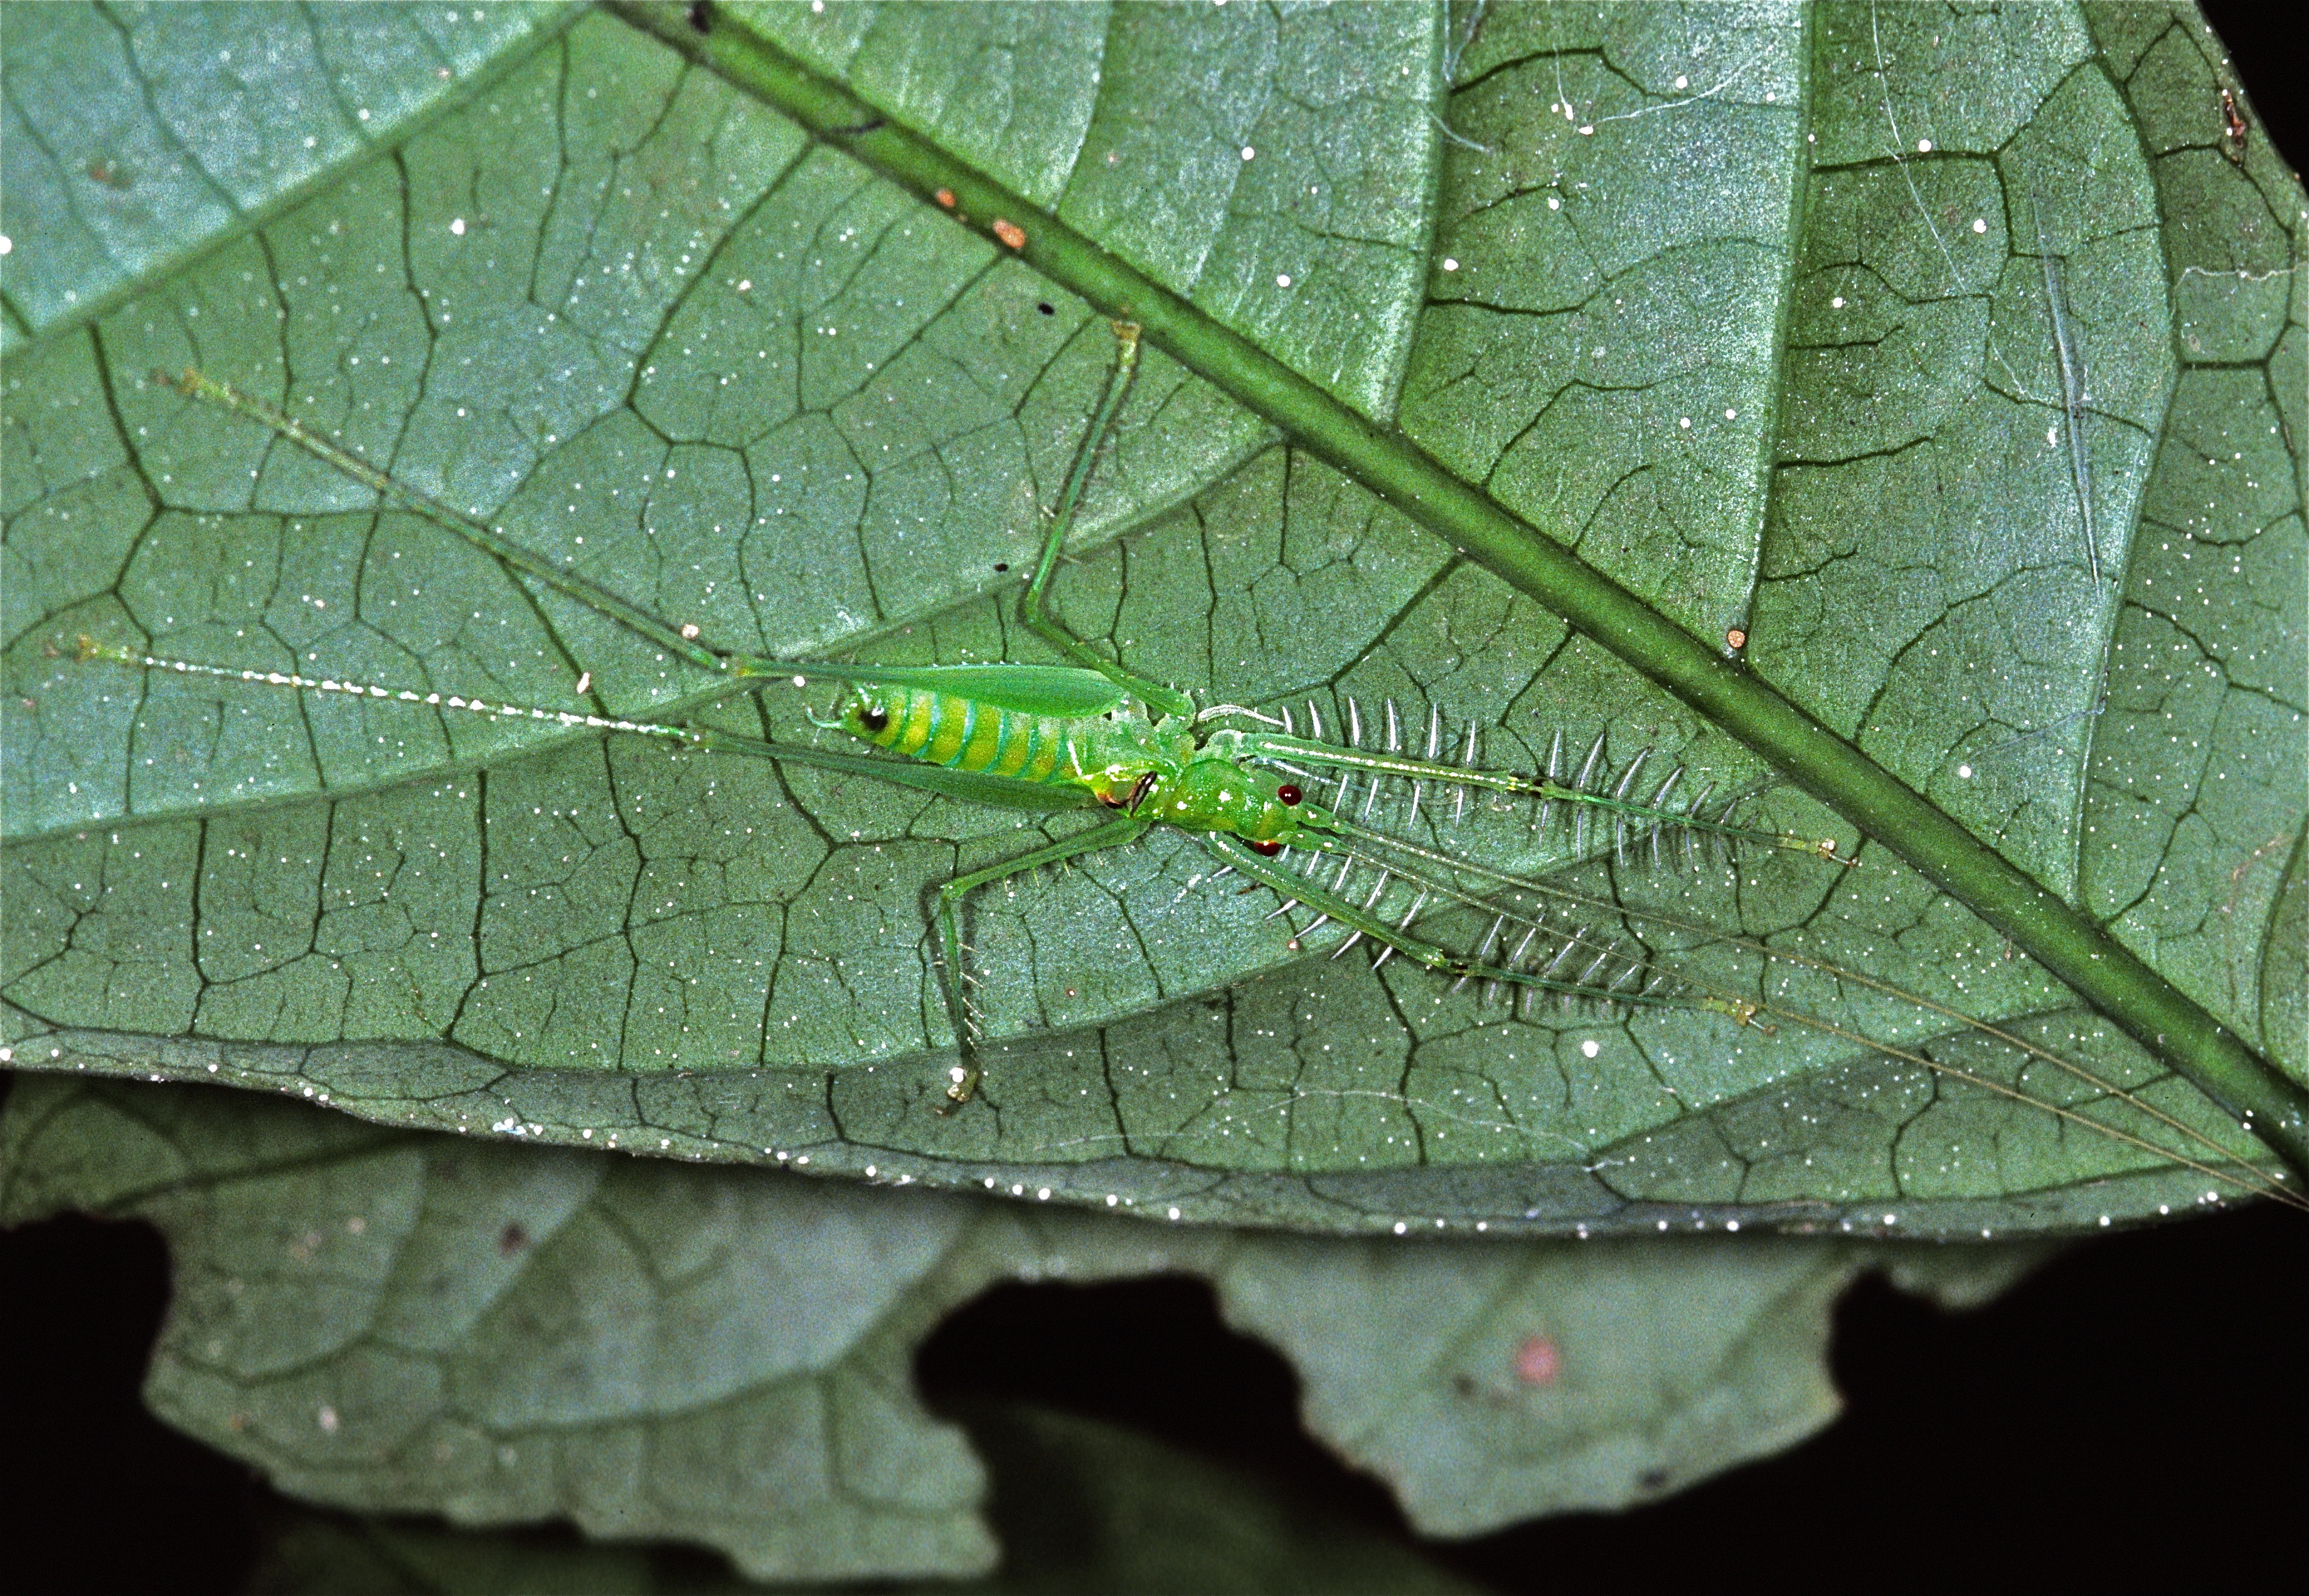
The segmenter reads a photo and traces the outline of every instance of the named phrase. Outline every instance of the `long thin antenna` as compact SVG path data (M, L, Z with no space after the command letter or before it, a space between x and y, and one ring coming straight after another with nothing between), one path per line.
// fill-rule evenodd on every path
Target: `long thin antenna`
M2067 322L2063 262L2048 248L2044 234L2038 199L2031 190L2031 214L2044 279L2063 396L2063 427L2090 578L2097 588L2101 582L2089 468L2082 431L2085 401L2083 362Z

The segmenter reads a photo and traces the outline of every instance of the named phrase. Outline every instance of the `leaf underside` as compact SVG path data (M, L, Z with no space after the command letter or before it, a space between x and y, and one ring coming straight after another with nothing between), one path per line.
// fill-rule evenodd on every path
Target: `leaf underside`
M4 1056L0 1225L74 1207L158 1224L177 1282L147 1400L304 1501L711 1546L753 1578L960 1577L991 1562L978 1461L913 1399L909 1360L938 1317L992 1281L1186 1272L1297 1369L1309 1427L1440 1535L1646 1498L1793 1440L1827 1419L1826 1307L1862 1267L1975 1300L2027 1265L2037 1244L1905 1250L1854 1236L2015 1237L2184 1211L2232 1189L2037 1105L2171 1141L2140 1103L2243 1146L2227 1118L1881 847L1850 872L1782 850L1629 851L1427 794L1442 841L1589 902L1548 917L1699 981L1820 1014L1851 1037L1699 1013L1524 1004L1338 947L1172 833L977 893L967 919L988 1075L964 1113L936 1113L954 1059L924 911L934 887L1085 824L872 780L872 751L809 727L824 689L737 696L151 373L199 367L724 647L893 665L1049 661L1015 602L1112 358L1106 317L935 204L916 201L670 47L688 13L498 7L27 9L0 35L10 95L0 267ZM716 7L1017 196L1012 228L1054 217L1432 456L1860 746L2297 1076L2309 1005L2305 848L2302 189L2253 129L2194 13L2125 9L1137 7ZM1556 742L1741 798L1743 822L1853 845L1853 830L1628 668L1152 348L1052 594L1068 625L1148 677L1373 740L1477 731L1487 763L1540 768ZM204 662L720 727L833 755L815 769L510 721L137 674L71 658L79 634ZM488 1548L369 1524L364 1551L444 1579ZM1942 1012L1727 942L1735 934L1890 984ZM1475 944L1483 918L1422 926Z
M1103 307L1079 301L615 16L514 13L483 35L393 39L418 83L314 146L180 169L41 102L45 187L10 177L5 988L13 1064L296 1091L386 1123L916 1181L1313 1230L1649 1231L1698 1222L1963 1235L2069 1228L2205 1201L2219 1181L1855 1041L1691 1013L1518 1005L1291 931L1176 834L979 892L968 923L989 1074L972 1110L937 1114L953 1052L931 967L926 893L1077 825L829 772L532 726L138 675L65 657L76 633L183 657L808 738L809 702L783 686L738 698L236 418L143 380L191 366L286 405L360 455L729 647L898 663L1049 660L1013 606L1111 356ZM2231 148L2208 44L2162 13L1979 15L1829 6L1777 20L1544 7L1466 19L1397 6L1312 13L763 8L744 21L1414 442L1704 639L1740 635L1749 666L2118 936L2235 1032L2299 1072L2303 829L2297 185L2257 140ZM1535 767L1556 737L1756 797L1748 815L1809 837L1839 830L1729 738L1153 350L1054 591L1064 620L1137 670L1216 700L1479 730L1489 762ZM1645 909L1786 946L2019 1031L2211 1134L2236 1136L2212 1108L1881 849L1846 873L1792 855L1654 870L1499 823L1453 842L1639 915L1613 934L2112 1125L2146 1126L2133 1108L1913 1006L1660 930ZM48 50L96 51L65 14L10 30L13 81ZM120 82L183 39L152 18L114 48ZM115 248L64 249L73 196Z

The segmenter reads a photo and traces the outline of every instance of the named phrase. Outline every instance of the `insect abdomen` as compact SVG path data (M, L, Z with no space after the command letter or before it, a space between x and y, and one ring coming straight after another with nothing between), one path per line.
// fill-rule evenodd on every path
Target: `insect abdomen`
M888 724L868 739L899 754L972 773L986 773L1034 782L1047 781L1059 770L1068 738L1065 721L1000 709L973 699L917 687L891 688L886 704Z

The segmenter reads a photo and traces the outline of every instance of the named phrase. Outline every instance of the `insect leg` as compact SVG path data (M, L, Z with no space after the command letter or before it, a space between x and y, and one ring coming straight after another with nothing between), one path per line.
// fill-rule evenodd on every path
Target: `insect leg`
M941 1113L953 1113L968 1100L982 1074L975 1060L975 1027L963 988L963 950L959 914L960 901L977 887L1051 864L1128 843L1144 833L1154 823L1133 816L1120 815L1053 843L954 878L939 885L936 912L940 950L939 979L961 1057L953 1071Z
M1735 824L1725 815L1705 815L1691 803L1656 807L1636 794L1593 785L1596 756L1570 781L1520 772L1480 770L1401 755L1340 746L1259 729L1238 733L1235 746L1241 757L1264 761L1290 760L1305 765L1329 766L1423 782L1429 781L1490 789L1574 806L1575 817L1595 813L1612 817L1615 834L1652 826L1662 826L1811 854L1828 862L1850 865L1856 860L1838 851L1835 840L1805 838Z
M1295 897L1329 919L1436 973L1462 982L1478 980L1632 1005L1682 1007L1712 1011L1743 1023L1754 1023L1757 1005L1683 983L1674 983L1673 996L1656 996L1662 984L1643 978L1655 973L1651 967L1609 945L1592 941L1576 932L1551 962L1533 968L1455 952L1409 933L1410 915L1393 919L1362 901L1346 898L1332 888L1309 880L1267 859L1231 835L1212 833L1204 838L1206 846L1228 864L1287 897ZM1406 873L1397 872L1416 886L1435 886ZM1582 961L1565 974L1567 953ZM1632 962L1639 967L1632 979L1625 967ZM1489 950L1497 937L1497 926L1484 949Z
M1142 699L1162 716L1192 715L1194 704L1183 693L1138 675L1100 654L1046 612L1045 594L1098 454L1113 431L1137 369L1139 330L1135 324L1116 323L1117 356L1101 401L1054 510L1051 528L1020 602L1021 617L1031 629L1068 655Z

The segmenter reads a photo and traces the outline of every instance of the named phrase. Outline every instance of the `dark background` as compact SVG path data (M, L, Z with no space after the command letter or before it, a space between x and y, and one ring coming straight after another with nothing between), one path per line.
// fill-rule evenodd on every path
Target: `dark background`
M1785 1589L2137 1588L2177 1565L2225 1589L2304 1588L2309 1393L2303 1309L2309 1305L2309 1219L2265 1208L2086 1244L1984 1310L1953 1316L1867 1280L1838 1308L1833 1368L1849 1411L1813 1441L1637 1512L1565 1516L1426 1550L1459 1574L1503 1592L1654 1588L1752 1577ZM167 1298L167 1251L150 1228L68 1218L0 1234L0 1582L22 1592L235 1592L255 1561L269 1493L246 1469L149 1419L135 1394ZM1199 1283L1163 1279L1103 1287L1004 1286L958 1314L921 1350L917 1374L934 1406L1012 1397L1119 1421L1254 1471L1288 1497L1407 1535L1386 1491L1336 1462L1298 1429L1294 1376L1272 1351L1225 1332ZM2254 117L2297 169L2306 158L2289 6L2227 3L2201 7L2230 47Z

